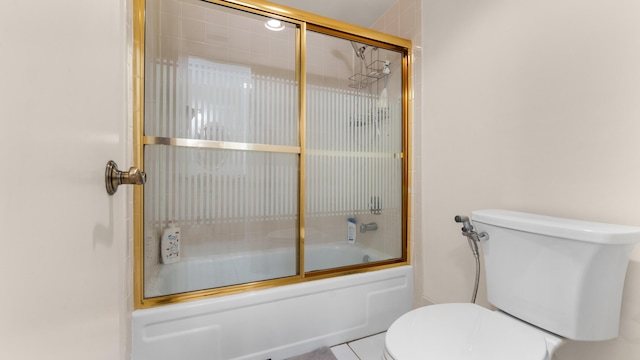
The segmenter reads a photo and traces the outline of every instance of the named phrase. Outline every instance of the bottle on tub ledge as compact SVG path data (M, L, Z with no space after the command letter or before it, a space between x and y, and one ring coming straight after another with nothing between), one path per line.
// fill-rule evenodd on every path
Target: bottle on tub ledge
M174 263L180 260L180 228L174 225L175 224L171 221L166 229L164 230L161 241L161 260L163 264L169 264Z
M347 242L352 245L355 244L356 238L356 219L354 218L348 218L347 221Z

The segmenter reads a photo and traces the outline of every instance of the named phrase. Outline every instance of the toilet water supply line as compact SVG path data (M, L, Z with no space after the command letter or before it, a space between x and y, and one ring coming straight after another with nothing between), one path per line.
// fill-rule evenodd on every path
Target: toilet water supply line
M472 295L471 302L475 303L477 295L478 289L479 280L480 272L480 262L479 251L477 243L481 240L488 240L489 235L485 232L482 232L478 234L475 230L468 217L464 216L457 215L454 220L458 223L463 223L462 231L462 235L466 236L468 240L469 245L474 257L476 262L476 270L475 283Z

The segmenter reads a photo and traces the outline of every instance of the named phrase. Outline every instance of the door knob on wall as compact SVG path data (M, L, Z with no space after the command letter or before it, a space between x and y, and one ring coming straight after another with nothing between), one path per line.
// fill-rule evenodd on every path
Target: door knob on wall
M123 185L127 184L132 185L144 185L146 181L146 174L135 167L130 167L128 172L123 171L119 171L117 165L114 161L110 160L107 164L105 172L105 182L107 193L111 195L115 194L119 185Z

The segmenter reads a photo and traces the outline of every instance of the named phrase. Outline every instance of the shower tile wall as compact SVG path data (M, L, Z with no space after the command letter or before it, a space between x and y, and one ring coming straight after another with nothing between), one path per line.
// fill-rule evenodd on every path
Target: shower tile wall
M348 84L348 79L353 73L354 66L357 59L353 54L353 50L351 44L347 41L337 41L333 38L324 35L309 31L307 34L307 81L312 84L338 88L345 88Z
M177 59L181 56L188 55L211 60L240 64L262 67L262 75L278 75L278 70L295 69L295 58L286 56L294 52L295 46L295 34L289 34L284 39L281 33L266 30L262 19L239 16L232 11L222 7L212 9L212 5L198 0L183 0L167 1L153 0L147 2L147 28L157 28L157 24L161 24L161 40L156 44L146 44L148 55L150 50L166 59Z

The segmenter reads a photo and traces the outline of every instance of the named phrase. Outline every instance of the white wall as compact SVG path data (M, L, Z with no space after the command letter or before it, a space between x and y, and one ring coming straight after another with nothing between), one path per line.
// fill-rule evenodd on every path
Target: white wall
M476 208L502 208L596 221L640 226L640 45L640 2L629 0L502 1L424 0L423 5L423 111L415 117L422 122L421 144L422 158L422 255L425 275L422 285L424 303L468 301L473 285L474 263L466 242L453 220L455 214L468 214ZM589 344L570 343L559 351L557 359L628 359L640 357L640 245L634 251L627 276L619 338L609 342ZM487 305L482 285L479 300Z
M129 208L126 188L112 197L107 195L104 183L105 164L111 158L123 168L128 168L127 151L128 92L127 55L131 48L128 39L130 13L128 0L43 0L37 1L0 1L0 161L3 171L0 181L0 255L0 359L127 359L130 340L131 275L130 242L125 220Z

